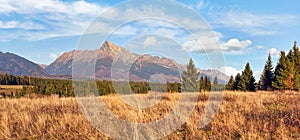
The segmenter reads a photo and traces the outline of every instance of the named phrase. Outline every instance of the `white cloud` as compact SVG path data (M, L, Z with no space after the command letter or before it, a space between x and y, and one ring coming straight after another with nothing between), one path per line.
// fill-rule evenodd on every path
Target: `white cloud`
M6 22L0 21L0 29L14 29L18 28L26 30L39 30L44 28L43 26L32 22L27 22L21 23L17 21L8 21Z
M227 75L227 76L231 76L231 75L235 76L239 73L241 73L241 71L236 69L236 68L229 66L224 66L218 69L218 70L223 73Z
M231 39L227 42L221 44L225 51L226 50L239 50L249 46L253 43L249 40L240 41L239 39L234 38L232 39Z
M266 48L264 46L260 45L256 46L257 49L261 49Z
M58 55L54 53L50 53L49 55L49 59L50 57L53 61L54 60L59 57L58 56Z
M100 7L98 5L84 1L85 0L70 2L66 2L58 0L42 0L44 1L36 0L21 0L23 1L15 0L1 0L0 3L0 7L2 7L2 11L1 9L0 12L5 14L9 13L14 12L22 14L31 14L52 13L58 13L70 15L89 14L97 14L102 11Z
M224 12L213 15L213 19L212 23L216 23L216 25L220 25L231 28L248 33L251 35L270 35L275 34L278 32L274 29L278 29L278 27L287 26L291 26L295 24L297 20L296 16L290 15L282 15L284 14L278 15L273 14L267 15L259 15L251 13L238 11L230 11L228 12Z
M236 68L229 66L224 66L218 69L218 70L223 73L227 75L227 76L231 76L231 74L234 78L239 72L241 75L242 71L243 70L237 70ZM257 82L259 80L261 75L261 71L255 71L254 70L253 75L255 78Z
M147 47L159 44L159 41L155 38L157 37L151 36L150 36L146 38L143 44L144 44L145 47Z
M268 50L268 53L273 56L277 56L279 53L279 52L276 48L272 48Z
M207 52L220 51L229 52L233 53L237 51L240 51L247 47L251 45L253 43L249 40L245 40L241 41L239 39L235 38L231 39L226 42L223 42L219 40L219 37L215 36L211 37L207 37L202 39L201 38L202 42L198 41L187 41L182 44L183 49L191 52L195 52L200 53ZM236 54L238 54L239 53L234 53ZM202 44L199 44L200 43Z
M1 40L10 40L17 39L30 40L34 41L56 37L73 36L82 34L85 29L95 17L99 15L102 12L108 8L99 6L100 5L82 0L80 1L72 1L50 0L24 0L20 1L16 0L0 0L0 14L10 16L17 14L20 18L16 19L16 21L1 21L0 28L12 29L10 28L22 29L12 32L7 31L2 33L7 37L1 37ZM31 30L35 30L34 32L26 30Z

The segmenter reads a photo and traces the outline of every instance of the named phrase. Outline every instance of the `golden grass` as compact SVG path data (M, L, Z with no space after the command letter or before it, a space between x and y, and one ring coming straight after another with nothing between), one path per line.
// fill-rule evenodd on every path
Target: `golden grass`
M203 128L197 128L201 116L210 93L201 93L198 100L197 105L189 119L176 131L163 139L300 139L300 94L287 94L263 92L259 93L227 92L224 97L218 112L210 123ZM87 121L80 110L75 98L58 98L53 96L43 98L31 99L27 98L15 99L0 99L0 139L20 139L24 138L31 139L110 139L100 132ZM179 98L179 93L173 94L166 94L159 103L149 108L139 110L123 102L118 96L114 95L99 97L113 113L123 119L133 122L139 122L143 123L157 120L168 114L176 104ZM145 97L149 95L137 95Z
M23 87L23 85L0 85L0 89L22 89Z

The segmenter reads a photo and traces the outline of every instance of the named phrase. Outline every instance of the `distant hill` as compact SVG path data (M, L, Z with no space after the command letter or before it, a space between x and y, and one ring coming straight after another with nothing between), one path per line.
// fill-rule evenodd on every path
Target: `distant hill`
M118 78L113 80L125 80L129 72L129 81L149 81L152 77L154 75L159 78L163 78L167 81L172 82L179 82L180 77L180 73L185 69L185 65L178 64L175 60L167 58L148 55L148 54L141 55L133 53L126 49L122 47L116 45L108 41L106 41L100 49L94 50L78 50L64 53L48 66L44 69L51 75L72 75L72 67L73 57L76 52L83 54L79 60L86 62L92 59L91 56L96 56L96 62L95 71L97 79L102 79L111 80L111 71L113 66L114 75ZM229 77L222 73L216 70L202 70L198 69L202 76L208 76L212 80L217 75L220 83L226 83Z
M48 74L43 68L36 64L24 58L19 56L12 53L4 53L0 52L0 73L6 73L15 75L28 76L37 76L39 77L48 76Z

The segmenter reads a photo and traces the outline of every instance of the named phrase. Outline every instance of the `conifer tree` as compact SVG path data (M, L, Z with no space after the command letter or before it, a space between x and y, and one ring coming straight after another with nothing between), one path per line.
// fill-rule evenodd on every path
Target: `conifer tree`
M199 82L200 88L200 92L204 91L205 89L204 79L202 75Z
M226 86L226 90L233 90L234 84L234 79L232 75L231 76Z
M241 78L242 76L242 82L244 82L240 84L241 90L246 91L254 91L255 89L255 79L253 75L253 73L250 67L250 65L248 62L245 67L243 72L242 73Z
M210 79L206 76L205 75L204 82L204 87L205 91L211 91L212 86L211 83Z
M240 74L241 73L238 73L235 78L233 89L234 90L245 90L246 88L245 83L244 83L242 78Z
M198 77L199 73L198 73L194 63L192 59L190 59L188 66L187 64L187 68L186 70L182 72L182 80L183 88L182 86L183 91L190 92L194 92L199 91L199 84L197 82Z
M261 88L264 90L272 90L273 88L272 83L274 79L274 75L272 63L272 59L270 53L264 67L263 74L261 76L261 82L260 80Z
M167 82L166 85L166 92L171 92L171 86L169 82Z
M284 51L281 51L280 54L279 62L277 63L274 74L275 74L274 81L272 83L273 88L277 89L278 90L283 90L287 89L286 81L288 78L289 73L288 72L288 67L287 60L288 62L286 55Z
M299 91L300 87L300 52L298 46L297 48L297 43L295 40L293 48L293 57L294 67L295 71L293 80L294 82L293 90L294 89Z
M172 92L179 92L179 86L177 82L175 82L172 89Z
M216 78L215 76L213 83L214 86L218 86L219 85L218 80L217 76Z
M294 81L295 73L296 69L295 71L294 55L293 50L290 50L286 57L287 58L286 65L287 65L285 70L287 75L287 77L285 81L287 91L288 90L293 90L294 86Z

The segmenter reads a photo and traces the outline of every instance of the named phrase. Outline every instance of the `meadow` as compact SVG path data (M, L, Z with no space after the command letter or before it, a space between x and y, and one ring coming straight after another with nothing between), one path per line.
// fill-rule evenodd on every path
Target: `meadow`
M211 122L203 128L197 128L201 116L210 93L200 93L197 104L190 117L181 127L163 139L300 139L300 94L296 93L266 92L226 92L217 113ZM0 139L112 139L100 132L92 125L87 120L81 111L76 98L59 98L56 96L50 96L46 97L22 97L18 99L0 99ZM157 120L169 113L176 104L180 97L180 93L166 93L162 99L158 104L143 110L141 115L137 109L125 103L116 95L110 95L99 97L113 113L120 118L133 122L138 122L143 123ZM146 93L138 96L148 96Z

